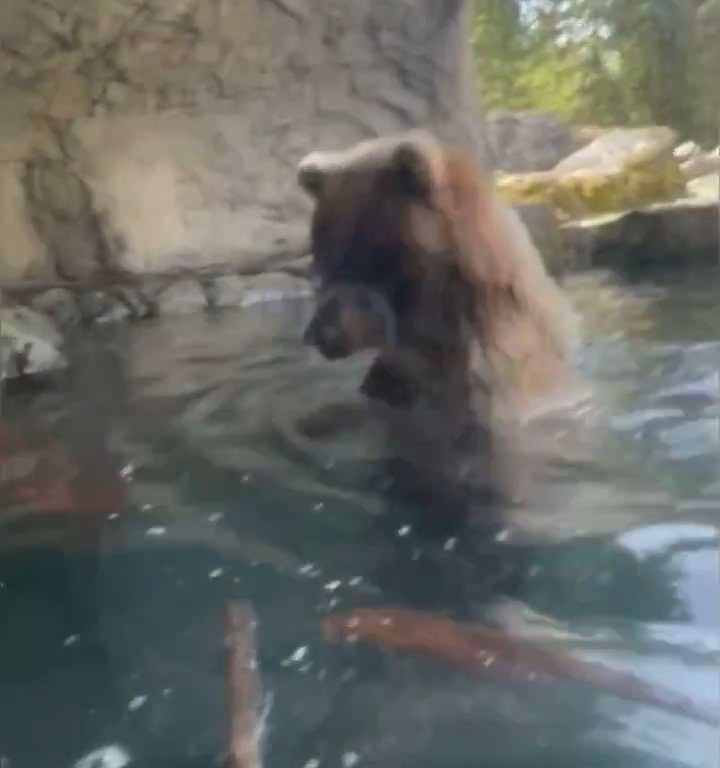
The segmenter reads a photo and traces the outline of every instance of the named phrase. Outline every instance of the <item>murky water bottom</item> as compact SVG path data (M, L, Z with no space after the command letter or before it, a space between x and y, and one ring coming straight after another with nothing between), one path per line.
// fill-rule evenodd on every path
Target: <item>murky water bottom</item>
M622 287L595 275L575 279L571 289L589 324L581 362L610 418L593 443L592 459L553 475L564 503L518 513L517 526L530 532L526 538L476 543L470 533L447 542L422 540L411 527L412 509L391 509L382 482L383 439L371 432L312 444L296 431L297 419L332 399L354 395L366 360L330 366L298 342L309 308L303 303L268 304L211 318L189 317L82 333L71 346L71 368L56 390L12 395L4 405L0 458L17 473L40 455L29 494L0 481L0 764L5 768L118 765L178 768L215 765L226 741L222 607L227 599L248 599L257 613L259 664L269 703L263 742L267 768L407 768L598 766L604 767L720 766L716 729L573 684L508 680L499 675L475 676L426 659L355 645L330 645L320 636L319 621L326 613L368 605L407 605L503 626L515 634L634 673L720 711L720 340L718 272ZM104 762L81 759L105 747Z

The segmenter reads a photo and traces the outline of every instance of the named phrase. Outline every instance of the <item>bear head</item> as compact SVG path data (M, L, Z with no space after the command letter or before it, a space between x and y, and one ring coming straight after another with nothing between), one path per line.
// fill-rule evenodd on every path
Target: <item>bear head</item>
M501 348L495 359L521 357L536 347L538 338L562 345L565 306L521 224L509 207L496 201L492 185L468 155L442 145L432 134L417 130L393 136L370 139L340 151L312 152L302 159L297 170L298 183L314 200L310 241L319 285L317 307L304 338L328 359L340 359L371 348L379 353L362 388L368 396L382 390L381 399L397 388L399 377L417 383L440 371L466 371L473 360L488 369L496 364L483 362ZM407 398L406 385L397 398Z

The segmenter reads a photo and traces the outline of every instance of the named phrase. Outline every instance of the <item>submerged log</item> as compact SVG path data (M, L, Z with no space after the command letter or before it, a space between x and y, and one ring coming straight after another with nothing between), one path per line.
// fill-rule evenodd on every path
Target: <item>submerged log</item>
M530 681L550 681L569 680L581 683L621 698L683 716L696 721L716 725L720 722L718 715L704 709L680 694L650 685L632 675L595 663L578 660L531 643L514 638L501 631L458 622L428 613L399 608L366 608L326 617L321 627L327 640L371 643L387 650L424 654L452 664L484 671L493 668L502 674Z
M227 683L229 718L229 743L226 762L227 768L262 768L260 739L262 727L260 711L261 688L258 677L254 635L254 615L251 607L248 603L229 602L226 608L225 625L225 645L227 653Z

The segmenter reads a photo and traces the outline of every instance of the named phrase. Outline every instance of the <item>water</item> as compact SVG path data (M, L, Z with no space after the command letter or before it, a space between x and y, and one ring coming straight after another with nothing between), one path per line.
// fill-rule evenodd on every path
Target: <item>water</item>
M383 482L383 440L370 430L313 443L299 435L297 420L332 399L353 396L366 360L329 366L297 341L309 308L302 302L260 306L211 318L189 317L83 333L70 346L71 368L57 389L13 394L6 403L0 445L6 483L0 485L0 650L0 764L5 768L114 766L213 766L226 741L221 608L228 598L250 599L258 617L259 664L269 701L264 747L267 768L361 766L450 768L571 765L640 768L719 765L717 732L707 726L563 681L551 684L472 675L429 660L324 642L318 621L329 612L369 605L408 605L503 626L514 633L636 674L720 711L720 471L720 394L717 273L620 286L592 275L570 286L587 319L589 336L581 361L609 418L593 438L591 459L565 464L551 478L559 502L517 511L507 529L526 534L478 544L471 531L446 541L421 540L412 526L413 508L390 504ZM6 482L34 472L31 495Z

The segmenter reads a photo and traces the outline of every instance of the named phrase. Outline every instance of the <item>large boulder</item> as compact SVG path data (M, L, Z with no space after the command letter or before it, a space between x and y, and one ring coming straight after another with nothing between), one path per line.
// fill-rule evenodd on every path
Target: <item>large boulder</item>
M618 128L603 133L594 140L576 152L560 161L553 169L559 174L621 171L629 166L634 167L672 158L676 142L676 133L671 129L660 125L641 128Z
M616 129L604 133L589 144L558 163L552 170L525 174L499 174L498 187L504 198L517 203L546 203L554 206L560 215L571 218L579 218L590 215L632 209L656 202L672 200L686 193L685 180L673 152L675 145L675 132L663 127Z
M576 263L597 267L608 267L633 270L653 266L700 266L717 264L720 247L718 232L719 212L717 196L713 199L691 198L646 207L638 210L579 220L564 224L561 229L564 246L571 259Z
M550 113L534 110L517 112L489 113L486 119L488 142L494 154L495 164L498 169L510 173L520 173L549 170L566 157L578 149L581 144L568 125Z
M634 210L582 218L562 224L561 237L567 257L575 264L633 269L650 265L663 267L683 265L688 266L716 264L720 253L720 174L716 172L695 178L686 165L695 162L702 164L695 168L696 172L716 167L717 152L703 153L693 142L685 142L674 150L675 158L686 167L684 173L691 180L687 182L687 194L675 200L638 207Z
M0 279L4 284L58 276L67 281L86 282L101 275L223 268L252 272L287 265L304 256L310 203L296 186L294 165L304 153L414 126L424 126L486 158L483 123L475 104L475 75L471 58L464 0L336 0L286 0L262 3L255 0L102 2L4 0L0 5L0 174Z

